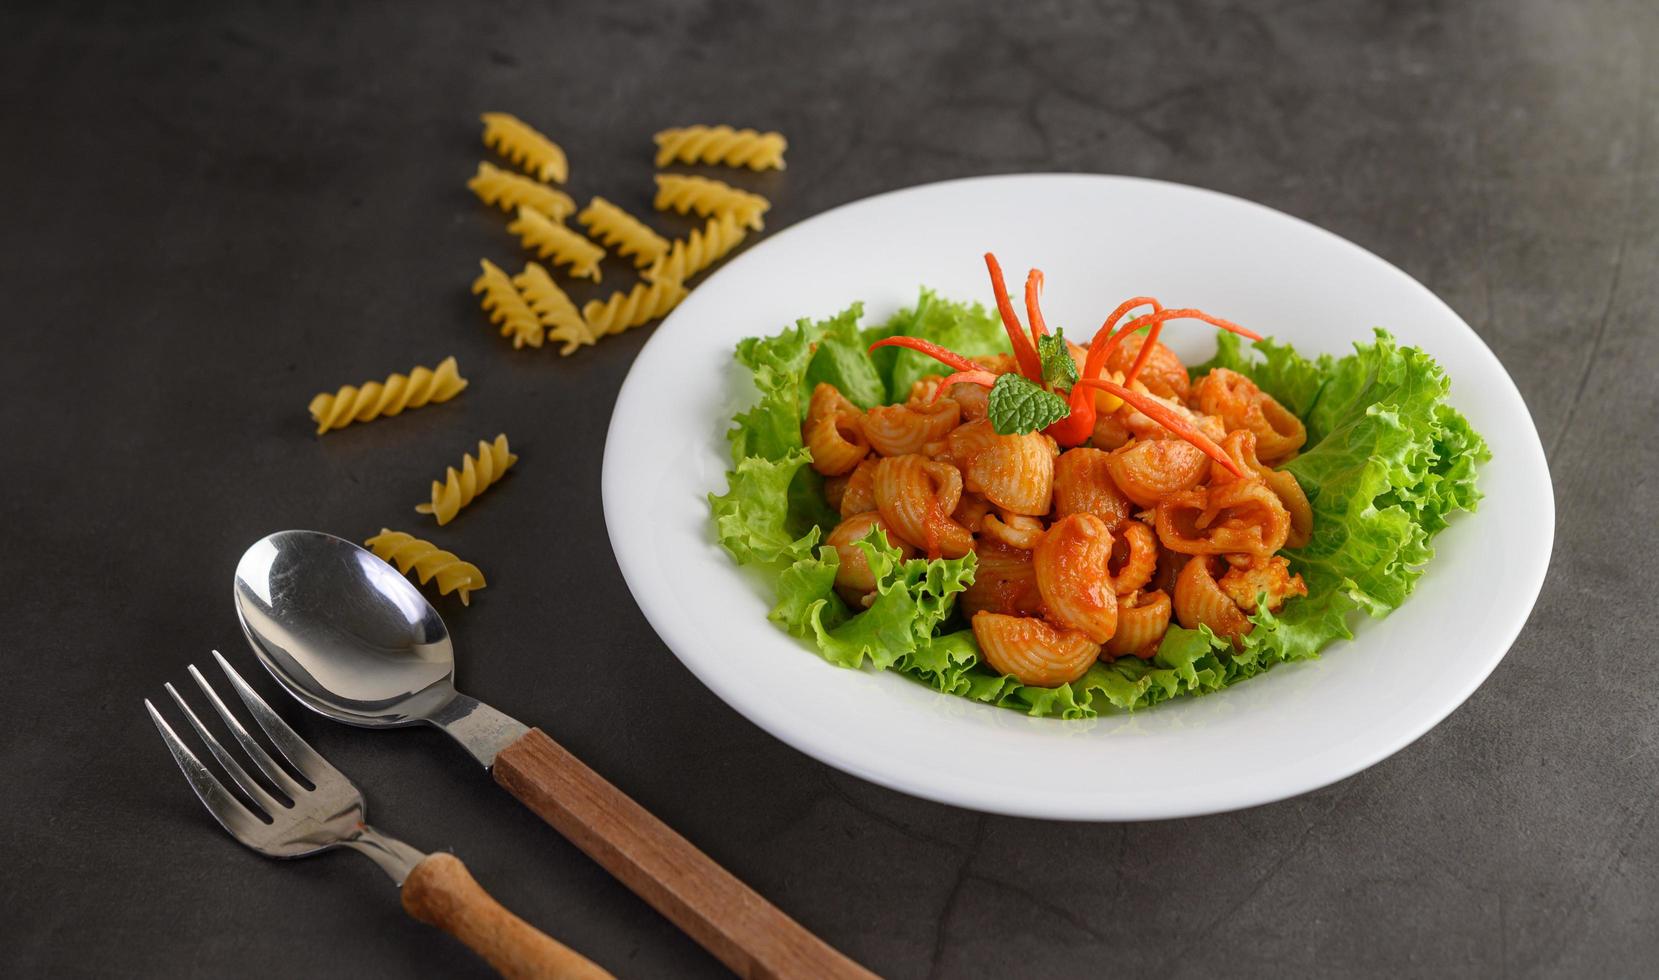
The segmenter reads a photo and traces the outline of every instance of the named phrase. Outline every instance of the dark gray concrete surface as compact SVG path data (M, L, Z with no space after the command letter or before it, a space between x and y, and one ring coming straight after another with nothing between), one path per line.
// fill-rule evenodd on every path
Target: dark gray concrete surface
M349 854L277 866L242 851L209 822L168 760L138 702L218 647L248 665L227 588L235 556L260 533L293 525L360 537L388 523L424 528L408 511L435 466L481 435L506 430L526 461L507 485L433 537L483 564L493 582L470 610L442 605L465 651L464 688L548 729L599 770L831 942L888 976L1634 976L1659 969L1659 672L1656 540L1659 340L1659 9L1648 1L1475 3L719 4L146 5L6 4L0 11L0 401L5 459L0 525L0 975L468 975L482 970L458 944L405 919L380 872ZM479 255L517 260L500 221L461 187L479 157L476 113L498 107L540 122L571 150L575 191L646 207L655 128L705 119L780 128L791 138L788 172L750 183L773 195L772 230L873 192L954 176L1033 169L1158 176L1242 195L1318 223L1392 260L1451 302L1518 380L1548 448L1559 507L1554 563L1531 623L1487 685L1436 730L1374 769L1306 797L1233 815L1144 825L1070 825L990 817L907 798L832 771L763 734L697 684L645 625L610 558L598 499L602 439L615 393L647 331L566 358L505 350L466 295ZM624 976L717 975L717 964L496 787L437 732L365 735L282 705L299 729L366 788L377 823L425 848L454 848L502 900ZM314 439L303 410L313 391L454 353L475 385L451 406Z

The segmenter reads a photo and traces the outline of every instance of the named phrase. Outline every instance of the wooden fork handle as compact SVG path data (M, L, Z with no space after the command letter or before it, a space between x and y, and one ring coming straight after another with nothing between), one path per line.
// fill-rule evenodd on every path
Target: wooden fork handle
M460 860L445 852L428 855L410 872L400 891L404 909L414 918L437 927L460 940L497 970L505 978L557 978L561 980L614 980L613 976L586 958L539 931L503 907L478 884Z
M818 938L744 884L541 731L533 729L497 755L493 768L496 781L741 977L871 978L875 976Z

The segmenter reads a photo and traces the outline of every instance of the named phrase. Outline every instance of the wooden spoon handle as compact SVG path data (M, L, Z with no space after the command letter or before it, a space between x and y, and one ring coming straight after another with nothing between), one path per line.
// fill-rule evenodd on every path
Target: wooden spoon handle
M874 975L828 945L756 893L543 733L535 728L497 755L493 768L496 781L741 977L870 978Z
M427 856L408 874L401 891L403 908L414 918L437 927L460 940L507 978L558 978L562 980L614 980L611 974L572 950L535 929L502 906L477 883L460 860L449 854L438 853Z

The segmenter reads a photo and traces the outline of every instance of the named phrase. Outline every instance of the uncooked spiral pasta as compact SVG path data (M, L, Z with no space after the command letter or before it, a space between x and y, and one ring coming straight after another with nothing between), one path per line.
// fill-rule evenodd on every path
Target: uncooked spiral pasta
M407 375L394 373L382 381L369 381L360 386L346 385L331 393L321 392L310 401L309 412L318 425L317 434L344 427L354 422L364 422L383 416L394 416L408 409L446 401L456 396L468 385L467 380L459 375L456 359L452 356L446 358L433 369L416 367Z
M515 348L527 346L538 348L543 344L545 329L540 319L504 271L486 259L480 261L483 271L473 284L472 293L482 295L481 306L490 316L490 321L500 325L500 336L510 337Z
M568 167L565 153L559 145L515 116L499 112L491 112L481 115L484 123L483 142L507 159L544 181L565 182L568 176Z
M653 264L641 277L649 282L668 279L686 282L722 258L743 241L747 233L733 213L727 212L710 218L704 228L693 230L686 238L674 241L668 253Z
M504 212L513 213L518 207L527 207L540 212L559 222L575 211L575 202L568 194L533 179L501 169L487 162L480 161L477 174L467 182L467 186L485 204L498 207Z
M460 470L448 466L444 481L432 481L430 502L416 505L417 513L433 514L440 526L448 523L477 496L494 483L499 481L519 458L509 450L507 437L500 433L493 442L480 440L476 454L464 454Z
M657 145L656 165L660 167L675 163L724 165L759 170L784 168L787 141L781 133L757 131L753 129L736 129L727 125L695 125L659 131L654 138Z
M606 246L615 248L619 256L633 258L636 266L642 268L652 265L668 253L671 243L647 225L604 198L595 196L578 216L578 220L587 230L589 234Z
M730 214L743 226L758 231L763 228L763 215L770 207L770 202L762 196L736 188L717 180L695 176L675 174L660 174L655 177L657 188L653 206L660 211L673 211L682 215L692 212L704 217Z
M593 300L583 306L583 316L590 330L596 335L617 334L665 315L683 300L688 293L679 281L665 280L650 284L640 283L627 292L615 292L605 301Z
M601 276L599 265L605 254L604 249L561 223L555 222L539 212L521 206L514 221L508 223L507 230L519 238L523 245L539 257L556 265L567 265L571 276L599 281Z
M594 344L597 339L568 295L559 287L545 267L533 262L527 262L523 271L513 277L512 281L546 329L546 339L561 342L560 354L566 357L580 346Z
M413 568L423 586L436 578L440 594L457 593L463 604L470 604L470 593L487 585L484 575L477 566L429 542L405 533L383 528L380 533L368 539L365 544L377 557L394 565L406 576Z

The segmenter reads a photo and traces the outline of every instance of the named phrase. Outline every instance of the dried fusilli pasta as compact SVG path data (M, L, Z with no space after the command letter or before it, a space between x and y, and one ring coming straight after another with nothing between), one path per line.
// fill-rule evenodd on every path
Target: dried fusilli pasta
M632 256L637 267L643 268L651 265L668 252L670 243L647 225L604 198L596 195L578 216L578 220L587 230L590 235L606 246L614 248L621 257Z
M552 221L539 212L521 206L515 219L507 225L508 231L518 237L526 248L555 265L569 265L569 274L574 277L585 277L597 282L601 276L599 265L605 254L604 249L563 224Z
M739 224L735 215L728 212L709 219L704 229L694 229L686 239L676 240L667 255L659 259L641 276L649 283L665 278L685 282L726 255L744 239L746 232Z
M580 346L594 344L597 339L568 295L559 287L545 268L534 262L528 262L521 273L513 277L512 281L545 327L547 340L561 342L560 355L567 356Z
M563 150L553 141L516 117L506 113L491 112L481 115L484 123L483 142L503 156L541 179L564 183L568 176L567 160Z
M698 125L688 127L669 129L657 133L654 138L657 145L656 165L660 167L676 162L686 163L721 164L736 167L745 166L753 170L783 169L787 141L782 134L775 132L760 133L753 129L738 130L726 125L709 126Z
M651 284L641 283L626 292L615 292L606 301L592 300L583 306L583 315L591 330L597 335L617 334L665 315L686 297L687 292L680 281L664 279Z
M758 232L763 226L762 216L770 207L770 202L760 195L745 191L713 179L679 174L660 174L655 177L657 185L654 207L661 211L672 210L683 215L693 211L702 216L716 216L730 213L742 224Z
M491 322L500 324L501 337L511 337L514 348L528 346L539 348L543 344L545 329L540 319L504 271L486 259L481 261L483 272L473 284L472 293L482 295L481 307L489 313Z
M485 203L510 213L522 206L541 212L557 222L575 212L575 202L568 194L533 179L501 169L487 162L480 161L477 173L466 185Z
M436 578L440 594L457 593L463 604L470 604L470 592L486 587L485 577L477 566L412 535L383 528L379 534L368 539L364 544L379 558L395 565L403 575L414 569L423 585Z
M317 434L344 427L353 422L364 422L383 416L394 416L407 409L447 401L462 391L469 383L459 375L456 359L452 355L439 363L435 369L416 367L407 375L394 373L381 382L371 381L359 386L345 385L333 393L318 393L309 404L310 415L318 423Z
M417 505L416 512L426 514L433 514L440 526L449 523L459 511L490 486L501 479L516 462L518 457L510 451L506 435L500 433L493 442L480 440L476 455L464 454L460 471L453 467L448 467L444 481L433 481L431 488L431 502Z

